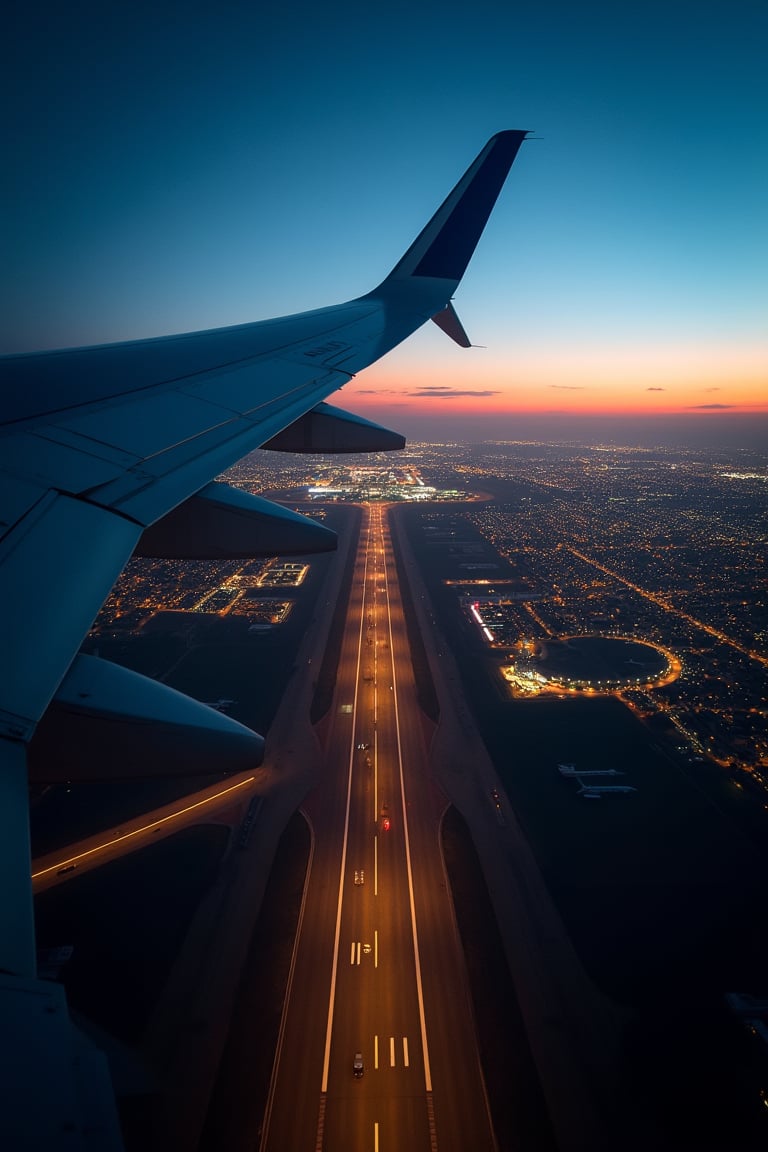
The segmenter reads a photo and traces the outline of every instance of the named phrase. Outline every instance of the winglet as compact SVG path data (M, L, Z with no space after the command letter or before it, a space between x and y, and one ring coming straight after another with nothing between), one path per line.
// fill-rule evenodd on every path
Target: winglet
M384 282L412 277L430 277L458 282L462 277L522 142L528 134L525 130L507 130L494 135Z
M445 308L431 317L434 323L461 347L468 348L472 345L450 300Z

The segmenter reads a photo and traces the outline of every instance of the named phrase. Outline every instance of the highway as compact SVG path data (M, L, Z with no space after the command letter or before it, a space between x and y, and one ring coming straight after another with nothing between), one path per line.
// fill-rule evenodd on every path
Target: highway
M184 797L160 808L123 822L119 826L108 829L34 860L32 871L33 892L37 894L66 880L76 871L78 876L149 844L155 840L199 823L204 819L226 823L233 819L239 819L243 796L249 797L255 783L266 778L266 771L258 771L234 775L191 796Z
M495 1148L480 1068L463 958L439 847L439 821L446 802L427 770L428 758L422 714L418 706L385 508L368 505L365 510L330 721L326 727L321 779L303 806L313 834L312 855L261 1143L262 1152L305 1149L357 1152L402 1149L429 1152ZM362 1052L364 1075L353 1075L353 1058Z

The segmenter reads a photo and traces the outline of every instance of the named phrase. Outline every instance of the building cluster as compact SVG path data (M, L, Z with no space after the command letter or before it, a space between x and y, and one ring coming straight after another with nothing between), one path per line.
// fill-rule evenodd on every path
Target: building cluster
M488 453L485 446L467 451L474 480L492 491L494 500L464 511L464 521L504 559L517 582L531 584L536 596L497 608L505 640L514 641L515 635L539 638L597 631L606 636L635 636L674 652L684 674L658 688L625 691L624 697L642 713L661 713L679 738L679 750L715 759L748 785L768 786L768 584L766 577L768 519L766 467L733 469L731 456L715 453L607 448L577 449L539 445L497 445Z
M459 612L476 612L489 644L504 649L521 670L534 669L526 645L579 634L633 638L655 645L677 662L678 674L620 690L627 704L665 730L686 756L712 758L746 788L768 788L768 464L740 453L503 442L479 445L416 444L395 455L306 457L267 452L254 452L225 474L226 482L278 497L312 516L324 517L324 501L419 501L423 535L450 558L449 583ZM134 560L128 565L93 628L97 632L136 630L159 610L251 615L255 625L275 624L289 613L292 600L284 592L304 579L305 565L267 560L217 563Z
M768 619L766 465L734 468L733 456L715 453L607 448L590 449L525 443L442 448L435 469L443 483L447 465L489 496L487 501L433 516L423 511L426 538L444 541L459 609L469 613L475 603L489 644L507 648L522 672L534 667L525 652L525 643L580 634L638 638L671 653L681 675L664 676L656 685L622 689L625 702L666 729L681 752L693 759L706 755L727 769L744 788L768 788ZM426 476L431 472L427 453L421 465Z
M310 569L306 561L288 561L273 557L259 560L215 562L135 559L130 562L112 590L90 632L90 642L100 636L136 633L157 620L159 613L189 613L192 622L195 614L206 616L245 616L253 627L260 630L283 622L289 615L294 602L284 593L301 585Z

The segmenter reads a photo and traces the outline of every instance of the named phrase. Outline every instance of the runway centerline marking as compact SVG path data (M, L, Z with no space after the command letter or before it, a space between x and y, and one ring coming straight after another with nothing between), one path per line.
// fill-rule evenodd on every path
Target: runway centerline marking
M373 802L373 818L375 823L377 819L378 774L378 734L374 728L373 750L374 754L373 758L374 764L374 779Z
M411 919L414 957L426 1091L431 1094L432 1087L425 1014L417 928L408 824L399 714L396 670L386 558L385 554L384 575L387 623L392 673L393 700L398 764L399 768L404 839Z
M368 550L366 549L364 566L363 591L361 605L354 695L352 709L352 719L349 752L343 840L339 876L334 944L326 1030L326 1035L321 1088L321 1093L327 1093L335 1000L338 969L344 884L348 846L353 774L355 755L355 738L365 619L365 589L368 573Z

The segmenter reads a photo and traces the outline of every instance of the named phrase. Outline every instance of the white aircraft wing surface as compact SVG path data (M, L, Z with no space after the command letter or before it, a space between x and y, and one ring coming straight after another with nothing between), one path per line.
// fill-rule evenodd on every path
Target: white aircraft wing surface
M297 315L221 329L111 345L0 358L0 610L3 634L3 669L0 687L0 734L15 741L29 739L107 594L147 528L204 488L217 474L315 409L324 398L436 315L450 331L452 316L450 301L526 132L506 130L491 139L400 262L377 289L351 302ZM228 555L232 552L196 552L187 548L177 554Z

